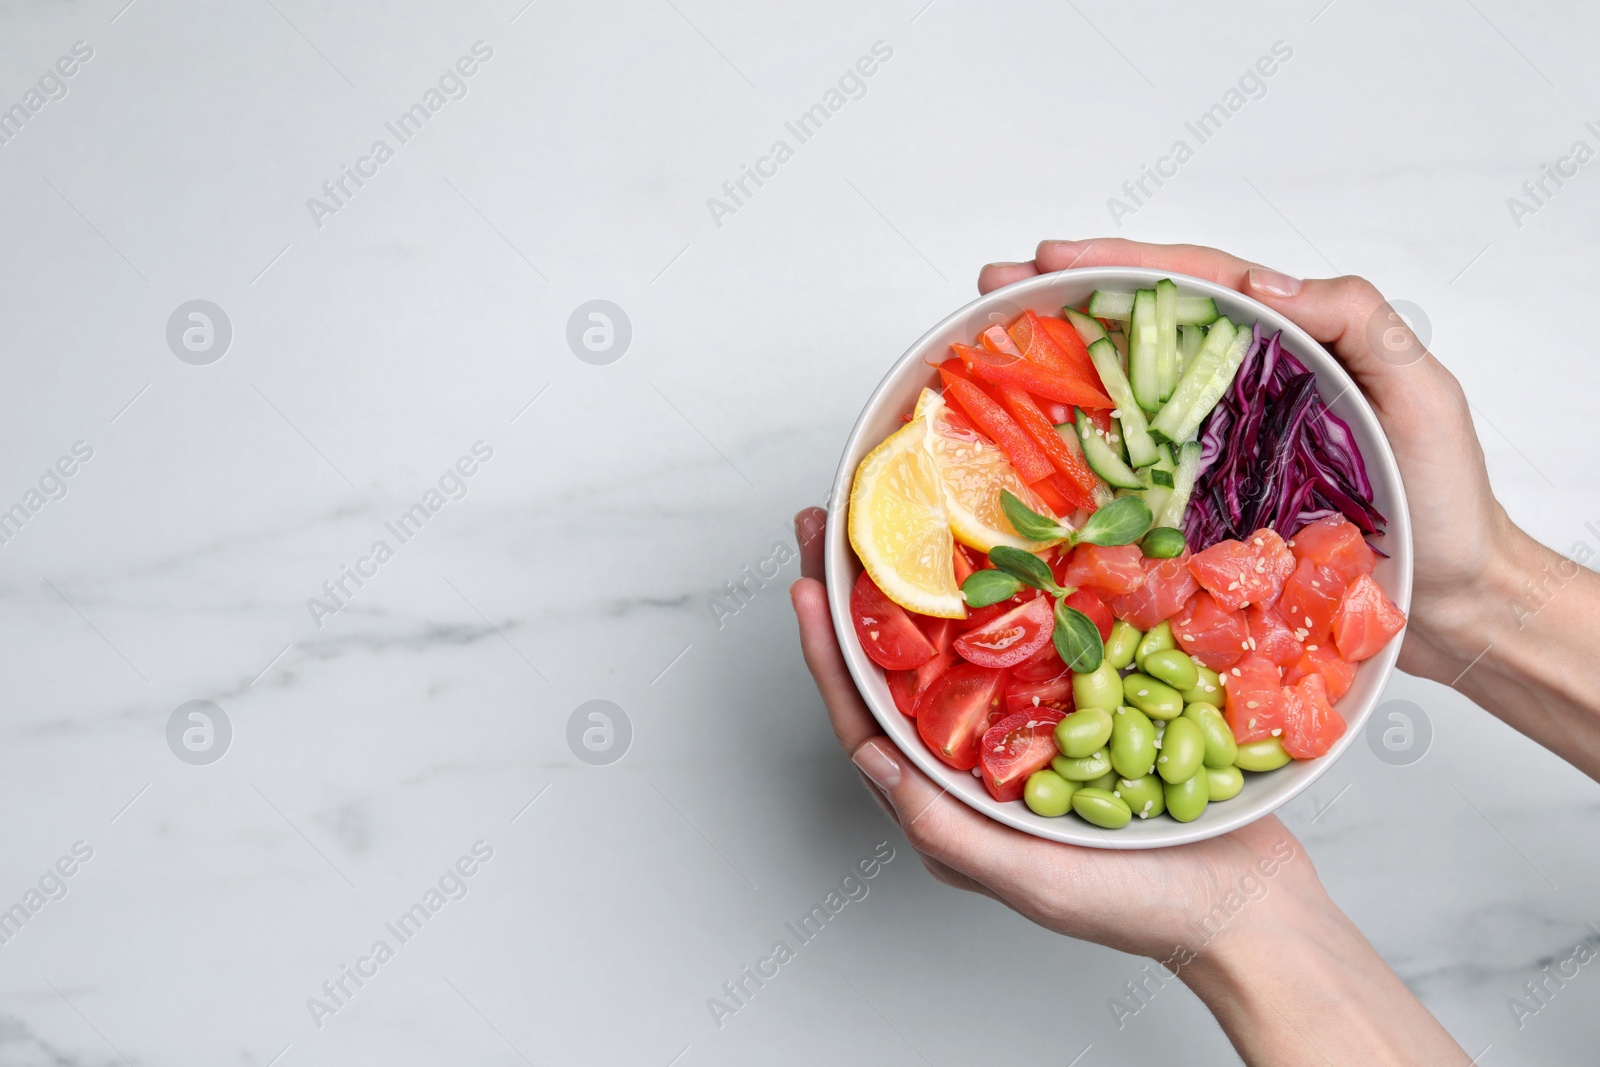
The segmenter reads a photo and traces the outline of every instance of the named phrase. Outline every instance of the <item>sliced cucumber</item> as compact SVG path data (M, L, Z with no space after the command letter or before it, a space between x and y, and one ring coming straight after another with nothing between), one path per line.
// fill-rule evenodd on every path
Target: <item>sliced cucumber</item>
M1187 367L1203 345L1206 332L1205 327L1196 325L1179 325L1178 358L1179 377L1181 378Z
M1111 486L1118 488L1139 489L1144 485L1139 476L1121 460L1082 409L1075 409L1077 433L1084 457L1091 469Z
M1091 296L1088 306L1089 315L1102 320L1125 322L1131 318L1134 306L1134 293L1097 290ZM1176 299L1176 320L1179 325L1206 325L1216 320L1219 315L1213 298L1179 294Z
M1070 422L1055 425L1056 431L1066 447L1087 461L1075 424ZM1103 506L1113 498L1110 490L1104 485L1096 483L1092 491L1096 508ZM1115 440L1106 442L1120 460L1120 449Z
M1089 354L1108 395L1116 405L1124 442L1131 465L1135 467L1147 466L1157 461L1158 455L1157 445L1149 433L1145 418L1138 406L1111 341L1103 339L1089 346Z
M1211 326L1204 344L1186 370L1171 400L1150 426L1151 433L1160 440L1181 442L1191 438L1232 382L1252 338L1252 332L1236 328L1226 319L1220 319Z
M1183 518L1197 478L1202 449L1199 441L1188 441L1180 447L1172 491L1161 512L1155 514L1154 527L1181 528Z
M1154 311L1159 377L1160 400L1164 402L1171 397L1179 379L1178 358L1178 326L1176 318L1177 285L1170 279L1162 279L1155 287Z
M1129 355L1129 346L1127 334L1121 328L1108 330L1107 335L1118 354L1120 363L1125 375L1127 370Z
M1130 325L1128 375L1137 404L1147 412L1156 413L1161 407L1160 347L1156 311L1156 295L1154 290L1139 290L1135 295Z
M1091 316L1070 307L1064 307L1062 310L1064 315L1083 341L1085 347L1107 337L1107 332L1101 324Z

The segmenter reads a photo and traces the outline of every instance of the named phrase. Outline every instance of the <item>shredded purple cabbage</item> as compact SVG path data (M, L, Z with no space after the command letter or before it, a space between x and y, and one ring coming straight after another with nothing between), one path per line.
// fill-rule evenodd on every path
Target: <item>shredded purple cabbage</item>
M1231 386L1201 426L1199 474L1183 521L1188 542L1197 552L1227 538L1243 539L1260 527L1272 527L1286 538L1311 521L1341 513L1367 535L1383 533L1387 519L1373 506L1371 481L1349 425L1332 413L1317 392L1314 375L1282 345L1281 333L1264 340L1259 322L1253 326L1251 343Z

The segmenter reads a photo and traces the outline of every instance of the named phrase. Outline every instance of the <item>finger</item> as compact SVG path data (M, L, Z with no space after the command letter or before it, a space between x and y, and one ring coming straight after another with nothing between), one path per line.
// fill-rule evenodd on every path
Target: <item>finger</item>
M1033 262L998 262L985 265L980 272L978 282L979 294L987 294L993 290L1036 275L1040 272Z
M1036 262L1040 271L1051 272L1080 267L1109 266L1136 266L1166 270L1207 279L1235 289L1241 289L1251 264L1227 253L1204 246L1181 244L1164 245L1136 242L1118 238L1094 238L1074 241L1046 240L1038 246Z
M820 582L811 578L800 578L791 587L791 599L799 624L802 652L828 710L834 730L847 754L853 753L868 738L881 732L859 693L846 665L833 629L825 590Z
M824 577L824 535L827 513L823 508L814 506L803 509L795 515L794 522L797 544L799 549L802 576L821 581Z

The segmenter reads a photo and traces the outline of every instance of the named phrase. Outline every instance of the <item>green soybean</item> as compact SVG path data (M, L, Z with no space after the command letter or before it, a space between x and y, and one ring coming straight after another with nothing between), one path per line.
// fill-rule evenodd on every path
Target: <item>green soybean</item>
M1156 772L1168 783L1183 782L1193 777L1201 770L1205 751L1205 741L1199 727L1193 720L1180 717L1170 722L1163 735L1161 752L1156 761Z
M1243 787L1243 773L1236 767L1231 766L1219 768L1206 767L1205 772L1209 787L1209 797L1212 802L1219 802L1229 800L1236 796Z
M1101 776L1081 783L1082 787L1101 789L1109 792L1113 791L1118 780L1118 776L1113 769Z
M1223 768L1233 765L1238 751L1237 743L1231 729L1218 709L1212 704L1205 702L1193 702L1186 705L1183 717L1194 721L1200 729L1205 745L1204 765L1213 768Z
M1133 673L1122 679L1124 702L1144 712L1152 718L1168 720L1177 718L1183 712L1183 700L1177 690L1143 673Z
M1287 764L1292 760L1278 737L1269 737L1264 739L1239 745L1234 764L1242 770L1261 772L1274 770Z
M1060 776L1071 781L1083 782L1103 776L1112 770L1108 749L1102 748L1088 757L1076 758L1059 755L1051 759L1051 769Z
M1068 715L1055 726L1054 739L1059 752L1068 758L1086 758L1105 747L1112 734L1112 717L1109 712L1097 707L1087 707Z
M1044 769L1031 774L1025 784L1023 798L1028 808L1037 814L1047 817L1057 817L1065 815L1071 808L1071 798L1079 787L1078 783L1063 778L1052 770Z
M1192 822L1203 813L1209 801L1209 780L1206 771L1202 770L1186 780L1176 783L1167 783L1164 789L1168 815L1181 822Z
M1224 692L1218 673L1196 662L1198 682L1182 694L1186 703L1203 702L1220 708L1224 701Z
M1149 558L1169 559L1181 556L1187 547L1184 535L1180 530L1170 527L1157 527L1149 532L1141 542L1142 554Z
M1113 725L1109 748L1112 768L1123 778L1138 778L1150 773L1157 755L1156 732L1149 718L1136 708L1121 706L1113 717Z
M1119 778L1112 792L1126 802L1135 816L1141 819L1156 817L1164 813L1166 807L1163 781L1153 773L1136 779Z
M1085 787L1077 790L1072 797L1072 809L1089 823L1108 829L1120 829L1130 822L1133 815L1128 804L1107 790L1093 787Z
M1112 712L1122 701L1122 690L1121 679L1117 669L1103 658L1098 668L1092 672L1074 674L1072 684L1075 708L1098 708Z
M1133 663L1138 644L1144 634L1125 620L1116 620L1111 633L1105 644L1103 662L1108 662L1118 670L1125 669Z
M1172 634L1169 622L1164 621L1143 635L1137 647L1136 658L1139 668L1143 670L1144 661L1152 653L1176 648L1176 642Z
M1142 666L1145 672L1181 692L1195 687L1200 679L1197 666L1188 654L1176 649L1155 652L1147 656Z

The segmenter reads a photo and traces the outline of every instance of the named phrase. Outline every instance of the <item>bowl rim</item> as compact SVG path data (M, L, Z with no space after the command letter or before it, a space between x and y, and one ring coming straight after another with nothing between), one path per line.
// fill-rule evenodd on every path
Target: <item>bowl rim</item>
M1393 500L1383 546L1393 564L1391 581L1380 586L1403 611L1409 612L1413 580L1413 554L1408 502L1394 453L1368 401L1344 366L1306 331L1279 312L1244 293L1208 279L1147 267L1081 267L1034 276L987 293L951 313L926 331L891 365L868 399L847 438L828 498L825 548L825 581L834 628L847 666L865 704L892 742L914 722L877 694L867 680L883 673L865 654L849 617L848 602L855 578L851 565L855 558L847 537L847 504L856 466L878 439L862 443L909 363L924 362L929 349L955 326L1007 305L1017 306L1068 281L1094 281L1093 288L1122 287L1149 288L1160 278L1172 278L1183 290L1246 306L1264 326L1282 331L1288 348L1322 381L1333 377L1342 387L1328 407L1348 398L1351 409L1340 416L1360 425L1360 436L1378 443L1378 449L1362 448L1369 475ZM922 772L974 811L1035 837L1072 844L1111 849L1146 849L1191 843L1226 834L1279 810L1319 780L1352 746L1381 699L1396 666L1404 631L1360 667L1379 671L1379 677L1364 703L1346 718L1346 732L1324 756L1309 762L1311 769L1274 797L1235 808L1230 800L1219 818L1182 823L1169 819L1170 832L1125 839L1078 819L1045 819L1017 802L1002 802L949 787L949 778L969 775L937 760L911 726L912 744L896 744Z

